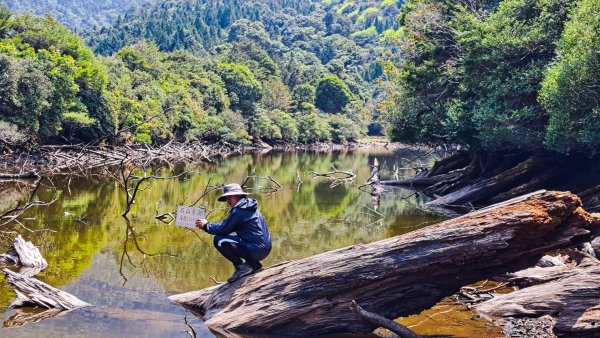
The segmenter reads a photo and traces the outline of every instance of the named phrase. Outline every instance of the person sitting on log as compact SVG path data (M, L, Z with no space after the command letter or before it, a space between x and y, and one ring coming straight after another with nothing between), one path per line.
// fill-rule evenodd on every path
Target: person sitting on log
M271 250L272 245L269 231L264 218L258 209L257 200L247 197L248 193L244 192L238 183L224 185L224 193L217 200L221 202L226 201L231 208L227 217L220 223L209 222L205 219L198 219L195 226L214 236L214 246L223 256L233 263L235 270L234 274L226 280L229 284L242 277L262 269L261 261L267 257ZM234 231L237 235L231 235Z

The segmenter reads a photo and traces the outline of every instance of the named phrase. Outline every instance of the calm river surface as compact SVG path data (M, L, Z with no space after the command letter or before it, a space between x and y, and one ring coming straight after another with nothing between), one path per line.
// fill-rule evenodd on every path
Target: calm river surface
M22 318L39 314L35 311L14 310L7 307L15 297L11 287L0 276L0 319L4 324L0 331L1 337L188 337L185 316L200 338L214 336L198 319L182 308L170 303L166 296L215 285L210 276L224 281L234 269L212 248L210 236L198 230L198 236L186 229L156 221L154 215L176 210L177 206L192 203L203 191L209 179L214 183L241 182L246 175L271 176L284 187L273 195L256 194L261 210L267 221L273 237L273 251L263 265L298 259L358 243L366 243L405 233L441 220L419 208L426 200L406 190L395 190L382 196L378 211L386 217L381 221L372 211L371 196L356 189L370 176L370 164L376 156L388 171L394 165L403 167L420 153L404 150L364 149L351 152L248 154L198 166L176 167L173 171L192 170L201 172L170 180L152 181L138 196L136 203L129 214L136 236L129 235L125 220L120 217L125 205L125 194L115 181L104 178L52 178L55 188L45 187L40 192L41 199L51 199L53 190L57 199L52 205L32 210L22 217L23 225L34 231L45 227L52 231L30 233L23 229L17 229L25 238L39 245L50 266L36 277L70 293L95 306L36 322L28 322ZM479 321L469 320L472 314L449 304L439 303L437 308L421 315L405 319L418 333L463 336L494 335L498 332ZM354 183L330 187L330 180L312 177L309 171L328 172L333 166L341 170L353 170L358 176ZM0 211L27 195L26 185L14 183L0 183ZM210 209L219 208L210 215L209 220L218 221L226 215L225 203L215 202L220 191L215 191L199 203ZM430 165L434 158L418 160L424 165ZM6 240L1 243L0 252L5 252L8 244ZM299 171L303 183L298 187L296 177ZM386 171L382 178L390 177L392 172ZM254 186L261 186L268 182L260 181ZM167 175L171 173L163 169L160 174Z

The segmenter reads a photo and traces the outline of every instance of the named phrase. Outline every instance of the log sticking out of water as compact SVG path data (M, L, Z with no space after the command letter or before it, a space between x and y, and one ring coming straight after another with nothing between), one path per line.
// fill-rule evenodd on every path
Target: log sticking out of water
M591 337L600 335L600 287L600 262L595 258L584 253L569 251L568 254L576 263L549 267L534 267L509 275L508 280L521 286L520 290L507 294L498 295L492 299L476 305L474 309L480 314L486 317L509 317L510 327L519 326L514 324L512 318L541 318L546 315L550 315L556 318L553 330L557 336L575 337L580 336Z
M416 334L406 327L392 320L371 312L367 311L361 307L353 300L350 307L353 312L360 316L363 320L385 328L396 334L400 338L420 338L422 337Z
M270 268L232 283L169 297L173 301L201 315L208 327L222 331L307 335L348 332L353 333L368 333L377 327L373 324L357 321L355 316L347 310L352 300L388 318L411 315L429 308L444 297L455 293L460 287L512 269L524 267L526 258L537 262L548 250L569 246L575 242L590 241L590 231L599 228L598 220L583 210L579 198L571 193L557 192L541 192L483 211L470 214L410 233L365 245L356 245Z
M4 254L0 254L0 263L11 264L21 267L21 274L31 277L35 275L48 266L46 261L36 246L30 242L26 241L19 234L15 239L11 248Z
M18 299L10 306L15 307L37 306L51 309L71 310L83 307L91 306L91 305L66 292L53 287L34 278L31 278L7 269L3 269L6 279L9 283L17 288L16 292Z

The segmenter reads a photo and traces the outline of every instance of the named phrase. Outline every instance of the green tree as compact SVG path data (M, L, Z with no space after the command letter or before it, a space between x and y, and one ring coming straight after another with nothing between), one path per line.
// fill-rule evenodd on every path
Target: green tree
M293 95L293 99L297 104L306 103L314 104L316 96L316 88L308 83L304 83L299 85L294 88Z
M217 71L220 75L226 87L231 103L231 109L238 110L245 116L250 116L254 113L255 107L262 97L262 86L256 79L248 67L243 65L228 63L219 63L217 66Z
M322 78L319 82L316 91L315 105L322 110L329 113L341 112L346 106L352 100L353 96L345 83L336 76L330 75Z
M592 0L579 0L566 26L558 47L558 61L548 69L545 76L539 98L541 103L547 110L550 116L545 138L548 145L554 149L563 152L579 151L592 152L600 145L600 89L600 42L600 2Z

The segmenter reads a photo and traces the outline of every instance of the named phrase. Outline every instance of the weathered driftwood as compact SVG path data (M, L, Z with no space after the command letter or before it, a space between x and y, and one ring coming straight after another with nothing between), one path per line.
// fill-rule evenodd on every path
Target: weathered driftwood
M571 264L549 267L536 267L523 270L508 276L508 280L525 288L508 294L498 295L492 299L477 305L473 308L482 316L508 317L530 317L537 318L547 315L557 318L553 331L558 336L576 337L574 336L596 337L600 335L600 261L584 253L570 251L569 256L575 259L575 264Z
M9 283L17 288L15 292L17 296L17 300L10 305L13 307L20 307L37 306L52 309L70 310L83 307L91 306L91 305L66 292L62 291L36 279L25 276L7 269L3 269L6 279Z
M461 287L520 266L520 262L528 258L535 262L548 250L567 246L575 242L589 240L589 230L598 228L598 221L582 209L580 199L571 193L555 192L541 192L516 202L474 213L400 236L364 245L356 245L269 268L233 283L168 297L173 301L202 316L208 326L219 331L260 332L279 334L313 335L340 332L364 333L372 331L376 325L359 321L346 309L354 299L370 310L389 318L410 315L429 308L445 296L455 293Z
M37 247L30 242L25 241L19 234L15 239L11 248L4 254L0 254L0 263L13 264L21 268L20 273L28 277L31 277L37 274L48 266L46 261L41 254Z

